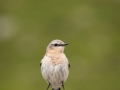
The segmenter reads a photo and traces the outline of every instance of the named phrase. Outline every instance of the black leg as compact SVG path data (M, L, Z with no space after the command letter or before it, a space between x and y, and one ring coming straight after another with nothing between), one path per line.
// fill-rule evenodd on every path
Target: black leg
M63 81L62 84L63 90L65 90Z
M49 84L46 90L48 90L48 89L51 84L49 82Z

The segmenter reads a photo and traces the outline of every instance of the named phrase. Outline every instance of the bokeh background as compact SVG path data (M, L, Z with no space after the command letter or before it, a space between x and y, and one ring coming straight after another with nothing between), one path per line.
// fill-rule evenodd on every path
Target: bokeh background
M70 74L67 81L65 85L66 90L120 90L120 1L118 0L0 0L0 90L46 90L47 84L43 78L40 71L39 63L43 57L45 53L47 45L54 39L61 39L62 41L71 43L65 48L66 55L71 63Z

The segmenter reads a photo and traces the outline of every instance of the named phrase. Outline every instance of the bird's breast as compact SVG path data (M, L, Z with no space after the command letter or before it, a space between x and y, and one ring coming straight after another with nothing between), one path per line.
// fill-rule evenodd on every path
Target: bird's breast
M62 54L59 54L55 55L48 55L50 56L49 59L49 63L51 63L54 67L56 65L65 63L67 60L67 58Z

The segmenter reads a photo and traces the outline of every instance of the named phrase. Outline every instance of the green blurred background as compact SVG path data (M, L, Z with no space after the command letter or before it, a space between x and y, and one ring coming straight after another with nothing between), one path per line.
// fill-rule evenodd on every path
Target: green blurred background
M118 0L73 0L75 1L69 0L0 0L0 90L46 90L47 84L42 77L40 70L39 63L43 57L45 53L47 44L54 39L60 39L66 42L71 43L66 47L65 52L71 64L70 73L65 85L66 90L120 90L120 1Z

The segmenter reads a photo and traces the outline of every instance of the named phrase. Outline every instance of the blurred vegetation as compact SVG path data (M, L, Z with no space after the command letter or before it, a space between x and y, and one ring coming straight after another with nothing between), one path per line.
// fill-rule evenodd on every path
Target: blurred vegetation
M46 47L53 39L60 39L68 43L69 41L70 45L66 47L65 52L71 64L70 74L68 79L65 84L66 90L120 90L120 0L85 0L87 1L81 0L34 0L36 1L30 0L0 0L0 90L46 90L47 84L43 78L40 72L39 62L43 57L45 53Z

